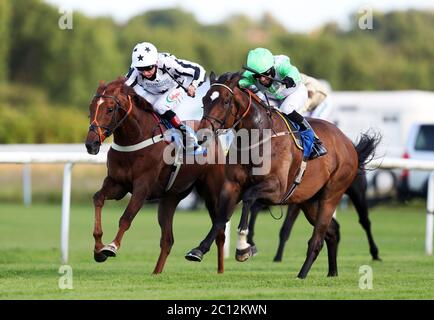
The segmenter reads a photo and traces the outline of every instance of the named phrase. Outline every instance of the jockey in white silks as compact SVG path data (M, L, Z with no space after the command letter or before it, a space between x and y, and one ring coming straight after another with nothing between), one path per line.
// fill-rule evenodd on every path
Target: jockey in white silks
M204 81L206 73L204 68L198 64L185 60L179 59L168 53L159 53L154 45L148 42L137 43L132 52L132 61L125 84L132 87L136 93L146 99L153 107L153 108L159 115L185 134L187 143L187 147L193 148L195 153L202 153L203 149L198 143L197 138L193 130L181 122L174 110L182 101L186 92L189 97L194 97L197 89Z

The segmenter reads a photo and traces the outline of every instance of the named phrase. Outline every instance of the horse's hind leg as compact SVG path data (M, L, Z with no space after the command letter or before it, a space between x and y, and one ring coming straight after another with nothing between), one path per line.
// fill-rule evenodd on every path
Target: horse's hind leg
M316 207L315 203L310 203L310 205L303 205L303 209L309 221L314 224L314 231L308 243L308 248L305 261L298 275L298 278L305 279L313 263L316 259L323 246L326 233L337 205L342 194L336 194L333 198L325 200L317 200L318 207Z
M105 200L115 199L118 200L123 198L127 192L123 186L113 181L110 177L106 177L102 187L99 191L94 194L93 199L95 210L95 218L93 236L95 240L94 254L94 258L96 262L103 262L107 259L107 255L101 252L104 246L102 239L103 232L102 230L101 215Z
M337 263L337 253L338 245L340 238L339 223L333 218L326 233L325 239L327 247L328 255L328 262L329 266L328 277L338 276Z
M155 274L162 273L165 263L170 252L174 242L173 231L173 217L177 206L183 197L176 197L164 198L159 202L158 213L158 221L161 229L160 250L160 254L157 263L153 272Z
M286 242L288 239L295 221L297 218L300 212L300 207L297 205L290 205L289 204L288 209L286 216L279 233L279 245L275 256L273 261L277 262L281 262L284 249Z
M346 192L353 203L356 209L357 213L359 217L359 222L362 226L366 233L368 240L371 255L374 260L381 260L379 257L379 251L373 238L371 230L371 223L369 218L369 214L366 197L366 188L367 188L365 175L361 176L360 175L355 178L352 184Z

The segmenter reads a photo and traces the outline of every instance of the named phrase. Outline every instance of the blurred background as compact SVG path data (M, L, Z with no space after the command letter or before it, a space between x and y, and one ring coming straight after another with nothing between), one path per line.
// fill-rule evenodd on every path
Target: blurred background
M301 72L323 80L330 89L328 104L331 109L326 119L336 123L355 141L362 130L372 129L380 131L384 137L377 157L385 156L434 158L434 98L434 8L431 1L378 1L371 5L359 0L344 4L340 1L303 1L299 4L279 1L258 1L238 2L222 0L217 3L206 1L128 1L121 4L117 1L17 0L1 0L0 8L0 153L17 144L76 144L77 150L84 151L83 143L88 129L88 105L100 80L109 81L127 72L130 64L131 50L137 42L148 41L154 43L159 50L204 65L208 74L212 70L218 73L240 70L250 49L260 46L269 48L274 54L286 54ZM393 197L408 201L410 194L426 194L427 172L422 175L410 193L409 172L395 171L370 178L371 190L380 199ZM32 165L33 201L57 201L61 198L62 165ZM89 201L90 197L99 187L105 174L105 166L78 165L74 168L72 201ZM22 165L0 165L0 201L22 201ZM187 99L183 117L201 118L200 100L207 87L205 83L196 99Z

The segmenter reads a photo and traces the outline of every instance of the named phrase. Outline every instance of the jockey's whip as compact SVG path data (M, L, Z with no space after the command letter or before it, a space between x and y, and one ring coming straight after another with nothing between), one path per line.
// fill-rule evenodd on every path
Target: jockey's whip
M243 66L242 69L267 78L272 80L283 84L286 85L286 83L284 81L277 79L274 78L266 75L264 75L260 73L259 73L255 70L246 66Z
M163 70L172 78L172 80L176 82L179 86L180 87L187 93L188 93L188 90L182 83L175 79L175 77L164 67L166 66L163 66ZM192 97L193 98L195 97L195 93Z

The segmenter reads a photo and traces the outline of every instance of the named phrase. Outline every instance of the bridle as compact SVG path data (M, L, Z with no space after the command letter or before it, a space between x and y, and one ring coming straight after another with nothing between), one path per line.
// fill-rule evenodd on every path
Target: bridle
M214 83L209 86L211 87L216 86L220 86L228 90L231 94L231 98L228 104L230 106L227 110L225 116L223 120L209 115L203 115L203 118L209 120L213 128L214 133L220 130L228 131L236 128L240 123L247 115L251 109L252 101L252 94L250 90L246 90L249 96L249 102L248 106L241 116L236 120L230 128L226 129L225 128L229 115L233 115L236 119L239 111L238 107L235 115L232 114L232 101L235 94L232 88L224 84L220 83ZM216 131L213 122L217 122L221 126Z
M102 101L97 101L97 105L94 118L89 127L89 131L93 131L98 135L100 143L101 143L115 131L126 119L130 113L132 109L132 103L131 98L128 94L129 105L128 110L123 109L121 104L119 100L116 96L110 95L105 95L103 91L103 94L95 94L94 99L110 99L114 100L116 104L113 117L115 119L115 123L113 128L106 126L100 125L97 120L97 118L100 106L102 103ZM116 121L117 117L118 110L122 110L125 111L125 115L119 120L121 121Z

